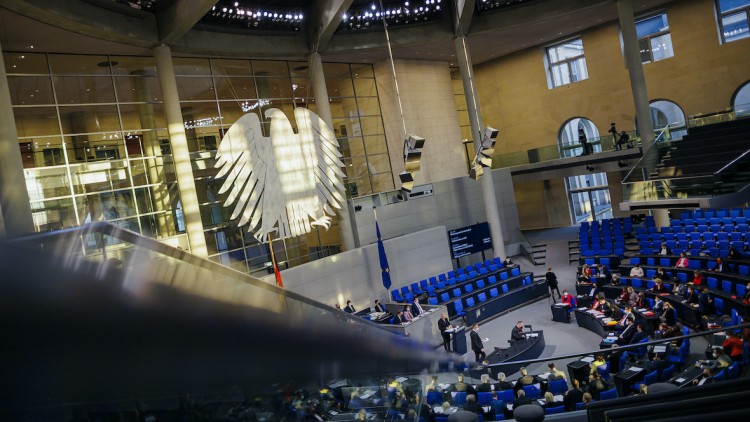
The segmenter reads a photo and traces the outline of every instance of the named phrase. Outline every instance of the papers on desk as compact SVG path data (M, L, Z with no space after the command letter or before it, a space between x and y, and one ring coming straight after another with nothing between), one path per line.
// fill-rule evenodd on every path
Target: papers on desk
M606 317L602 319L602 322L607 323L614 321L613 320L613 319L609 317Z
M547 379L551 373L549 372L545 372L547 373L540 374L537 376L541 379L547 380Z
M511 403L507 404L506 403L506 408L510 411L514 410L513 409L513 404Z
M680 383L682 383L686 381L686 379L684 378L679 378L675 380L675 382Z
M635 373L641 372L644 368L639 367L635 366L633 366L628 369L629 370L633 372L637 372Z
M482 406L483 411L487 413L489 413L491 411L492 407L490 406Z
M582 311L587 311L588 308L584 307L580 307L578 308L577 309L577 310Z
M365 400L368 399L373 396L376 392L375 390L370 390L360 395L360 398Z
M530 333L526 334L526 337L529 338L535 338L539 336L539 334L537 333Z
M643 308L638 308L637 311L642 313L647 311L647 309Z
M569 303L565 303L559 302L561 303L556 303L555 306L562 307L566 307L571 305Z
M407 380L409 379L406 377L398 377L394 379L396 380L396 381L400 383L402 383Z
M438 384L438 388L439 386L441 390L445 390L449 388L450 386L450 384L446 383L440 383L442 384Z
M484 342L488 342L490 339L487 337L482 340Z
M564 397L561 395L554 395L554 400L557 402L562 402L564 401Z
M331 383L330 382L329 387L330 389L334 389L339 387L343 387L347 385L347 381L345 380L336 380Z
M665 353L666 351L666 346L664 345L657 345L655 346L654 347L654 353Z
M580 360L587 363L590 363L594 361L594 357L592 356L587 356L580 359Z
M547 403L546 402L544 399L537 399L537 403L538 402L540 406L542 406Z

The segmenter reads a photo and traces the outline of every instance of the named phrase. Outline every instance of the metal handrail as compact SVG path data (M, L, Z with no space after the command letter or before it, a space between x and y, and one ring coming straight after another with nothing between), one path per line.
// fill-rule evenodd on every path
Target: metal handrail
M714 173L714 176L719 174L720 173L721 173L726 169L735 163L739 161L749 154L750 154L750 149L749 149L735 159L730 162L723 167L721 169Z

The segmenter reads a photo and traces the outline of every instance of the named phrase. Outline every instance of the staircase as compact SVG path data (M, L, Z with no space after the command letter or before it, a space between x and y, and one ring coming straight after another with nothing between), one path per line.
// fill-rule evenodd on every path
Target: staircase
M569 240L568 242L569 262L571 263L580 261L580 240Z

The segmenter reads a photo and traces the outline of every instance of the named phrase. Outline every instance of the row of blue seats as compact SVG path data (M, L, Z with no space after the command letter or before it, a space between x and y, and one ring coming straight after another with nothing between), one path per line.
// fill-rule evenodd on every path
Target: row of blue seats
M428 293L430 293L428 299L428 304L435 305L447 302L451 299L451 292L453 297L458 297L462 295L461 291L462 289L460 284L451 291L442 293L438 296L433 286L428 286ZM476 289L479 290L489 285L495 284L499 281L495 275L488 276L486 283L484 278L476 280ZM505 280L520 275L520 268L513 268L509 271L506 271L499 273L500 280ZM469 282L463 285L463 291L468 294L475 290L475 285ZM441 287L441 283L438 283L437 290L441 290L451 286L456 285L456 283L450 284L445 284ZM503 284L503 288L507 289L507 287Z
M697 248L685 248L679 247L670 248L673 254L685 253L694 256L698 256L702 253L712 257L726 258L729 254L730 250L716 247L712 248L705 248L701 247ZM640 247L640 253L644 255L649 255L657 253L660 251L660 242L655 242L651 243L645 242L641 242ZM750 248L750 244L746 242L733 242L732 245L740 254L744 256L743 249ZM600 255L607 255L605 252Z
M614 255L620 257L624 257L625 247L621 248L609 248L591 249L587 249L581 248L581 253L580 253L582 257L609 256Z
M650 242L658 240L665 241L704 241L708 240L717 241L745 241L750 235L746 232L722 232L706 234L706 233L693 232L689 233L668 233L658 234L660 233L637 234L636 237L638 241L650 241Z
M452 302L453 304L453 315L458 316L466 316L464 309L470 309L480 303L487 301L488 299L487 295L482 292L475 297L459 298ZM500 293L495 287L489 290L490 298L494 298L499 297ZM526 276L522 282L523 287L532 283L531 276ZM507 283L501 285L502 294L508 293L509 289Z
M487 260L482 263L478 263L456 270L430 277L400 288L391 290L391 297L393 301L398 302L413 301L414 296L419 296L428 293L429 296L435 296L435 290L439 290L444 289L446 285L449 286L467 281L488 274L497 272L504 268L504 264L498 256L491 260Z
M711 218L707 219L703 218L687 219L671 219L669 227L674 228L703 225L710 226L725 226L729 227L748 223L749 219L746 217L726 217L724 218Z
M681 225L673 226L671 221L669 227L666 226L661 228L660 230L655 227L642 227L636 228L636 235L640 234L675 233L690 233L694 232L703 233L718 233L722 232L727 233L736 232L747 233L750 229L747 220L743 222L739 222L736 224L720 224L714 225L700 224L679 226Z
M639 241L639 245L642 247L649 247L655 249L659 249L662 243L666 243L666 245L670 250L675 249L711 249L716 248L718 249L729 250L730 246L734 247L737 251L742 251L746 243L740 240L736 241L724 240L719 241L709 240L704 241L696 240L681 240L679 241L671 240L662 242L660 241Z
M639 257L631 257L629 261L630 265L641 264L648 266L653 266L670 267L674 266L679 258L677 257ZM745 276L750 275L750 265L738 264L731 262L727 264L729 267L731 272L735 272ZM688 268L693 269L702 269L701 264L702 260L698 259L688 259ZM717 266L716 262L712 260L707 260L707 269L712 270Z
M716 217L720 218L727 217L738 217L742 216L746 217L750 217L750 208L735 208L731 209L725 208L719 209L697 209L690 211L685 211L680 214L680 219L691 218L712 218Z
M596 227L603 227L601 228L610 227L632 227L632 220L629 216L624 218L605 219L597 221L587 222L588 221L581 222L581 228ZM629 229L625 231L630 231Z

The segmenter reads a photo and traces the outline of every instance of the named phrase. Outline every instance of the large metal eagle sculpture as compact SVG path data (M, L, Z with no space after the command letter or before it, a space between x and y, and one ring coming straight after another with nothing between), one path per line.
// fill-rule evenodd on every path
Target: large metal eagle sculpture
M341 154L339 150L339 144L332 129L316 114L305 108L298 108L294 110L298 131L294 132L290 122L281 110L270 108L265 113L266 118L270 118L270 137L263 137L259 117L256 113L245 114L232 125L223 137L217 152L215 167L220 168L215 178L227 177L218 193L229 192L224 207L235 205L230 219L239 218L238 226L248 225L248 229L261 242L267 241L270 233L277 233L280 238L293 237L307 233L315 226L330 227L333 208L340 209L345 200Z

